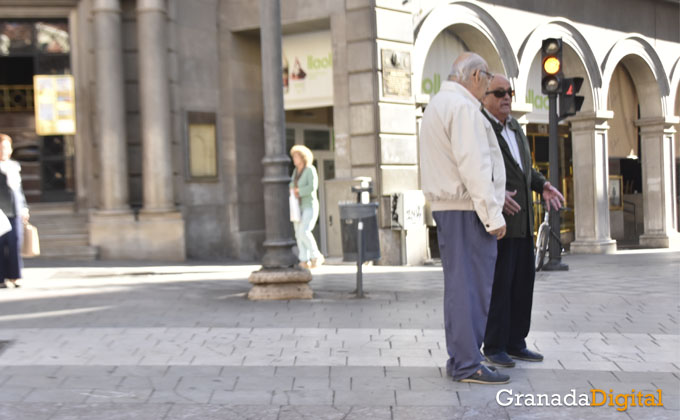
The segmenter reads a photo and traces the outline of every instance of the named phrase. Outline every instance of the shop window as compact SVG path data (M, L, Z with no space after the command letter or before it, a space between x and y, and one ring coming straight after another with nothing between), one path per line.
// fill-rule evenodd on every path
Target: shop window
M36 74L50 75L69 74L70 60L69 55L39 55L37 62L37 70Z
M42 22L38 22L35 24L37 49L43 53L70 53L70 43L67 23Z
M66 54L70 53L70 38L68 30L68 23L64 21L42 21L36 22L18 21L0 22L0 55L6 56L10 55L39 53L44 54Z
M321 130L305 129L303 133L303 137L304 145L311 150L332 150L331 145L331 138L329 130Z
M333 179L335 178L335 160L331 159L327 159L323 161L323 165L325 177L326 180Z
M534 158L535 162L549 162L549 138L546 136L535 136L535 141Z
M33 29L31 23L17 22L5 22L0 24L0 55L7 55L19 53L30 53L33 49Z

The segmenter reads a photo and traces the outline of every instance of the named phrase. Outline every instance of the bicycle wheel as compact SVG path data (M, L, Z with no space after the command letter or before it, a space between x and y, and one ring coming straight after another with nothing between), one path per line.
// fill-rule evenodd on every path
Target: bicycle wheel
M542 269L547 251L548 247L550 226L544 223L539 227L536 244L535 263L536 271L540 271Z

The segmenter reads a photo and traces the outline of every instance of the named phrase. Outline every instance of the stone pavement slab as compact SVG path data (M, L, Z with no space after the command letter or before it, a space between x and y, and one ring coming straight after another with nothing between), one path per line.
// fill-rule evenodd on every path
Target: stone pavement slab
M485 386L453 382L442 372L446 359L442 309L443 280L440 267L364 267L365 300L353 298L354 265L327 265L316 271L311 285L316 297L309 301L251 302L244 298L250 287L246 277L259 266L242 264L222 265L194 262L170 265L127 263L107 267L106 263L28 262L23 288L0 291L0 341L7 341L0 354L0 419L242 419L567 419L672 419L680 419L680 313L680 253L640 251L596 256L567 256L568 272L538 273L529 344L547 356L543 363L518 362L514 369L501 369L512 376L510 385ZM499 404L499 392L506 388L516 394L590 393L593 388L616 394L663 389L663 407L629 407L621 413L614 407L545 407Z

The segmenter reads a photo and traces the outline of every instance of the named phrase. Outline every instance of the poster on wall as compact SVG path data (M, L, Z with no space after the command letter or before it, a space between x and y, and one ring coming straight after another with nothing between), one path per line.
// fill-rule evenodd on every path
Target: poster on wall
M34 75L34 96L36 133L41 136L54 135L71 135L76 133L74 80L72 75Z
M319 31L299 34L287 35L283 36L282 47L282 72L284 96L284 108L288 110L333 106L333 71L332 52L330 31Z

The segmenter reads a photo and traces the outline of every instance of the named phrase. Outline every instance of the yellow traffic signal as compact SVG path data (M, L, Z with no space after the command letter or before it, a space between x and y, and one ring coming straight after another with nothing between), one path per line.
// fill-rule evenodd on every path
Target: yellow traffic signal
M548 38L543 40L541 49L542 63L542 73L541 86L543 94L558 94L560 90L562 78L562 40L557 38Z
M550 75L554 75L560 71L561 67L561 63L559 59L558 58L553 56L548 56L543 63L543 67L545 72Z

